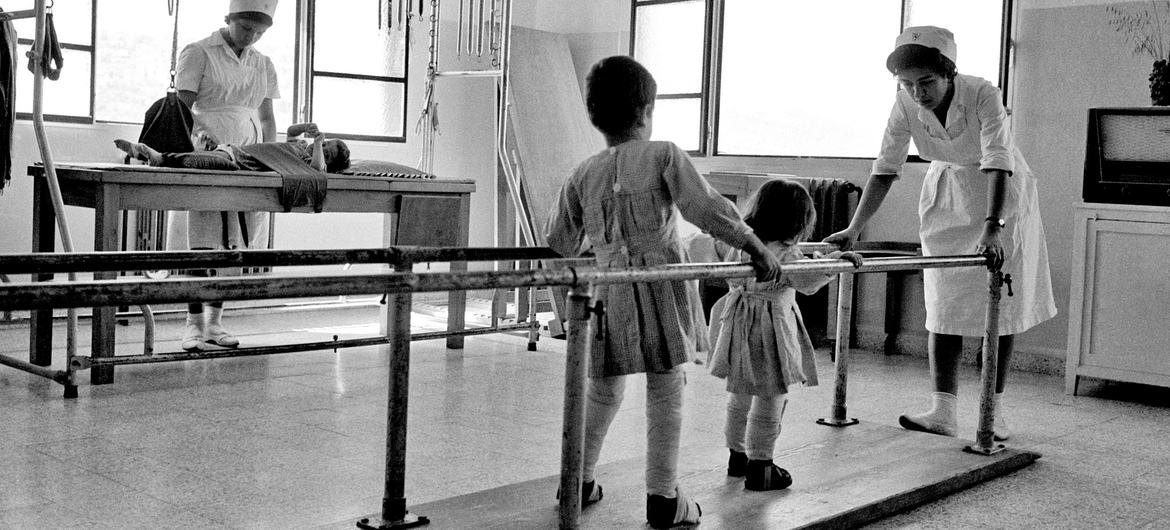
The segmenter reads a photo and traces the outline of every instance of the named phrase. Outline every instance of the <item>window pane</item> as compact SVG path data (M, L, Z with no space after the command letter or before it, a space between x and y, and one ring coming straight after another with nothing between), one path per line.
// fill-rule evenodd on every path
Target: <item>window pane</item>
M702 88L705 3L700 0L693 0L676 3L638 6L636 19L634 57L650 71L657 81L658 94L699 93Z
M92 44L92 0L62 0L53 7L53 23L59 42L87 46ZM19 38L35 39L35 17L14 20L13 24ZM35 2L31 0L18 0L4 2L4 10L9 12L35 8Z
M883 65L900 27L901 7L899 1L845 0L810 2L777 2L773 0L726 0L717 152L724 154L862 157L876 157L897 86Z
M314 80L312 108L313 121L319 124L322 130L335 134L340 133L360 135L403 137L404 85L400 83L333 78L317 76Z
M696 151L700 149L701 110L700 97L681 99L660 99L656 101L653 114L653 123L652 140L671 140L682 149L689 151Z
M405 77L406 47L405 31L391 31L384 25L380 29L373 19L382 5L381 0L349 0L345 9L328 8L320 1L315 12L315 33L314 70L322 71L392 77ZM355 13L367 13L370 17L355 20Z
M63 66L59 80L44 79L43 108L44 114L59 115L90 118L90 91L91 57L89 52L63 50ZM16 95L16 112L31 113L33 98L33 78L27 67L27 59L17 60ZM23 58L32 46L20 45L17 49L17 57Z
M957 66L960 73L978 76L998 84L1003 12L1003 0L966 0L962 2L951 0L906 0L907 26L931 25L943 27L954 32L957 48Z
M98 69L95 80L95 118L101 120L141 123L146 109L156 100L164 96L170 80L173 20L168 14L166 2L144 2L140 0L101 0L98 4L98 20L95 48ZM295 38L295 2L279 2L274 19L274 24L254 47L271 58L276 68L281 99L273 100L278 132L292 122ZM223 26L228 3L216 3L214 8L192 2L180 2L178 46L180 50L186 45L209 36Z

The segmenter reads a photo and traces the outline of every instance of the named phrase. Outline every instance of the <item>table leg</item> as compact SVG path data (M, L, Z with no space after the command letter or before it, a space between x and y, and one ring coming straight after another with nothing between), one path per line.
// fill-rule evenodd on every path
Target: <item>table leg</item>
M448 318L447 327L448 331L462 331L465 327L465 317L467 292L463 290L457 290L448 292ZM469 243L470 201L470 194L465 194L460 197L456 239L456 246L467 247ZM446 347L450 349L462 349L464 345L464 336L449 336L446 340ZM451 262L450 267L450 272L460 272L465 271L469 268L466 262Z
M33 178L33 189L32 252L40 252L51 253L55 251L55 214L47 182L44 178ZM30 336L29 363L40 366L51 366L53 342L53 311L48 309L30 311ZM32 274L32 281L48 281L53 278L53 274Z
M119 193L116 186L106 185L98 185L95 192L94 250L98 252L120 250L118 234L119 224ZM92 342L91 355L96 358L101 357L111 357L115 354L116 306L93 307L92 322ZM96 366L91 368L91 383L95 385L113 383L114 366ZM94 272L94 280L116 279L117 271Z

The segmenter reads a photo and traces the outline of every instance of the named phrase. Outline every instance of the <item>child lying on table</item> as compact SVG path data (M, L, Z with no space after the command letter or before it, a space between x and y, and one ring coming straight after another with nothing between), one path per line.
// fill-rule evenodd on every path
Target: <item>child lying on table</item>
M211 150L180 153L161 153L142 143L136 143L121 139L114 140L115 145L130 157L146 162L151 166L196 169L269 171L273 169L248 152L252 149L272 149L268 146L277 146L292 153L314 169L335 173L350 167L350 154L347 145L342 140L326 140L315 123L292 124L287 130L288 142L268 142L244 146L220 145ZM298 137L303 135L313 139L311 144Z

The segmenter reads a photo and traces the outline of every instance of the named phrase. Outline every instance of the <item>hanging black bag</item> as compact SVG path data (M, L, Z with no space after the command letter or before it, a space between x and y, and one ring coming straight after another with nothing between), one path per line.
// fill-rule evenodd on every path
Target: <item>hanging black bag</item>
M159 152L190 152L195 149L191 139L193 124L193 117L190 108L179 98L175 83L176 71L178 14L178 0L174 0L167 4L174 18L174 26L170 74L170 86L165 97L156 101L145 113L143 128L138 140Z

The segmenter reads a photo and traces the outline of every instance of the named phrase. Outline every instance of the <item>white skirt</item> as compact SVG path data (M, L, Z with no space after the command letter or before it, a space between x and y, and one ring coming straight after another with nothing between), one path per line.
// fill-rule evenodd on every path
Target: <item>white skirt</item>
M1017 159L1017 172L1007 179L1003 211L1006 226L1001 235L1005 256L1002 272L1011 276L1011 297L1005 285L1000 304L999 335L1012 335L1021 333L1054 316L1056 312L1051 285L1048 257L1041 219L1035 178L1022 160ZM962 166L937 161L931 163L923 184L919 201L920 235L923 255L934 256L974 254L984 228L987 211L987 176L976 166ZM986 268L967 267L923 270L927 329L932 333L979 337L986 335L985 313L988 296L988 276Z

